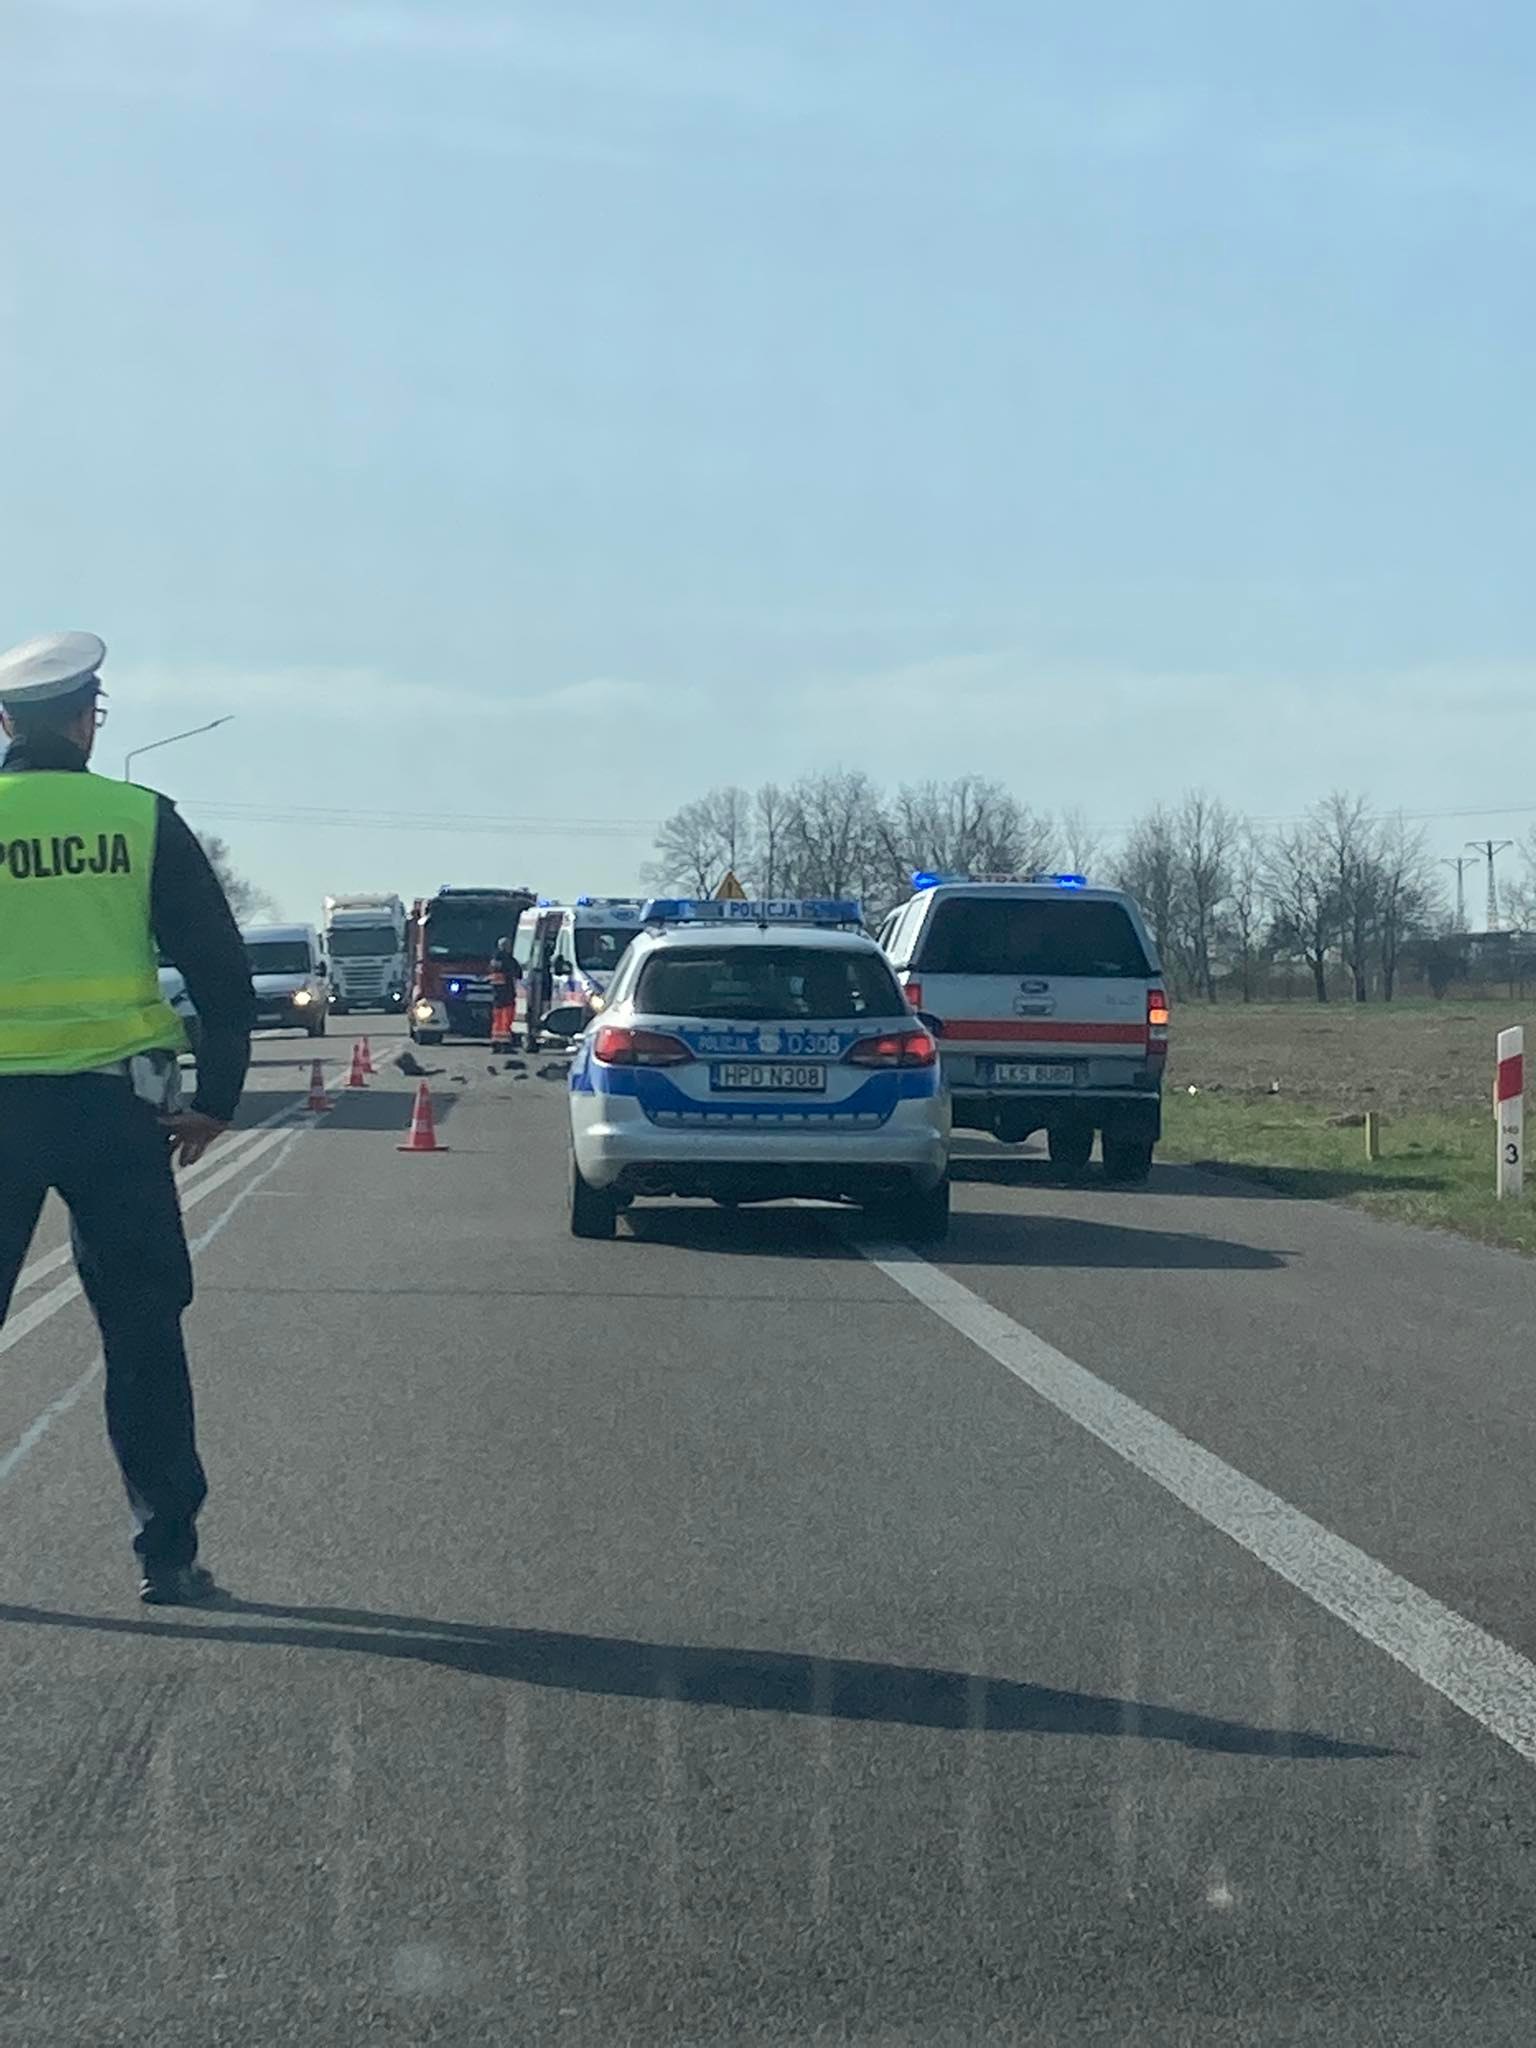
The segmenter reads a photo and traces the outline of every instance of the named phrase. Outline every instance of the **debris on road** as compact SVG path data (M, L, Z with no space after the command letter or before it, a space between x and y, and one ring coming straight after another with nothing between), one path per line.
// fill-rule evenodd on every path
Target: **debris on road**
M439 1073L443 1070L423 1066L410 1051L406 1050L396 1057L394 1064L403 1073L413 1078L427 1077Z
M562 1080L567 1077L568 1069L566 1065L561 1063L550 1062L536 1070L538 1078L546 1080Z

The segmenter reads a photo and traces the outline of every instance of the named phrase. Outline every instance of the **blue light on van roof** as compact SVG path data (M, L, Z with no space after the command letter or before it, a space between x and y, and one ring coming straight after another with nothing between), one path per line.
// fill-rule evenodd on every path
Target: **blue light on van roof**
M1070 889L1079 889L1088 887L1087 878L1079 874L1055 874L1050 879L1059 887Z
M940 885L942 877L937 874L924 871L914 871L910 878L912 888L918 892L934 888Z
M585 894L576 897L576 907L589 907L594 900L592 896Z

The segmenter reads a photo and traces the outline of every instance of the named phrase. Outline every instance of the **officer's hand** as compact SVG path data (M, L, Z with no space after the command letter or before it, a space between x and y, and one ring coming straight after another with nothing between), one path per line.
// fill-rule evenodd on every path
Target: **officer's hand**
M161 1123L170 1135L173 1161L176 1166L189 1167L198 1161L216 1138L229 1128L229 1124L192 1109L161 1118Z

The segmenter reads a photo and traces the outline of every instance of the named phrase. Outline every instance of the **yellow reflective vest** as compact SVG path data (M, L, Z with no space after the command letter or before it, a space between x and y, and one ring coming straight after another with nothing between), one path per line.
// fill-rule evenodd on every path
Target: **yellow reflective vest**
M154 792L85 772L0 772L0 1075L82 1072L154 1049L179 1050L187 1043L180 1020L160 993L150 911L150 893L158 824L158 801Z

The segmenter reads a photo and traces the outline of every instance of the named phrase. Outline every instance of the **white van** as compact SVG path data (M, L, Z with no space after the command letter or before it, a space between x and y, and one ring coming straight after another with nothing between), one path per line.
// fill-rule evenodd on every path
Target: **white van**
M306 925L274 925L243 928L242 932L255 995L257 1028L297 1029L306 1031L311 1038L325 1035L329 1003L328 970L316 929Z
M539 1022L551 1009L576 1007L589 1014L605 994L613 974L640 928L645 899L583 896L570 905L541 904L529 908L520 919L515 947L524 991L520 1006L526 1019L527 1047L536 1049L540 1035Z
M1045 1131L1053 1164L1073 1174L1086 1166L1100 1134L1105 1171L1113 1181L1144 1181L1161 1128L1161 1094L1168 1048L1168 1001L1154 944L1134 900L1115 890L1091 887L1079 876L1060 875L1005 882L914 877L915 895L887 918L879 939L913 1007L942 1021L941 1055L956 1127L988 1130L1007 1143Z

